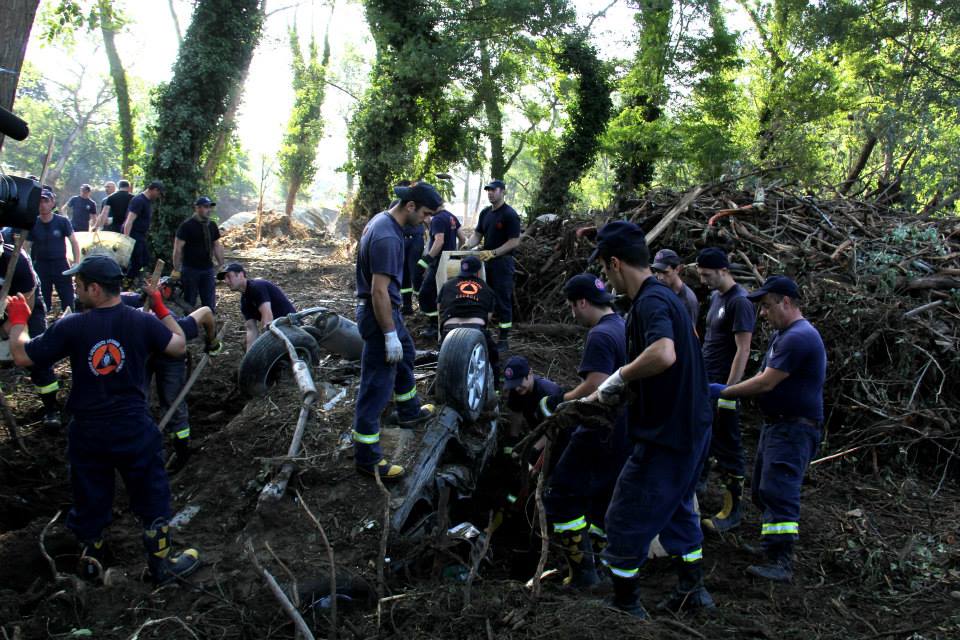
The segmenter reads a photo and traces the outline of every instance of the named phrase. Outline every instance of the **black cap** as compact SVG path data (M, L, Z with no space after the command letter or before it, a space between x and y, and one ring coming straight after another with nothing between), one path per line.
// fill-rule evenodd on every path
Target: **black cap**
M529 364L526 358L522 356L513 356L508 359L503 372L504 376L504 390L511 390L516 388L521 385L524 379L530 372Z
M198 198L195 202L195 206L207 206L211 207L216 206L216 202L212 201L209 197L203 196Z
M154 180L149 183L146 190L154 189L158 189L162 193L164 190L164 186L162 182L157 180Z
M412 186L400 186L394 187L394 194L402 201L414 201L418 206L422 206L432 209L437 209L442 206L443 200L433 186L424 182L419 182Z
M244 267L239 263L234 262L229 264L225 266L223 270L216 274L217 279L222 281L225 277L228 272L239 273L245 273Z
M484 190L501 189L507 189L504 181L499 179L495 179L491 181L491 182L484 186Z
M697 261L697 266L708 269L716 269L729 268L730 264L726 252L718 247L707 247L698 254Z
M607 292L603 281L599 278L592 274L587 273L583 273L574 276L567 281L564 286L564 292L567 300L576 300L585 299L594 304L599 305L608 305L615 297Z
M657 252L651 265L651 269L658 271L664 271L670 267L675 267L682 263L677 253L670 249L662 249Z
M482 266L482 263L478 257L473 255L464 257L461 261L460 266L461 272L473 275L477 274L480 270Z
M45 187L41 190L40 199L46 198L51 200L55 202L57 198L55 193L50 189Z
M768 276L759 288L747 294L747 298L753 301L758 300L768 293L773 293L783 295L795 299L800 299L800 293L797 285L790 277L779 275Z
M589 259L590 263L596 260L602 250L613 251L624 248L638 246L646 246L646 240L644 232L636 225L628 221L617 220L608 223L599 229L597 236L597 244Z
M61 273L65 275L80 274L87 282L110 283L121 280L123 276L123 271L113 256L101 253L93 253L83 258L80 263Z

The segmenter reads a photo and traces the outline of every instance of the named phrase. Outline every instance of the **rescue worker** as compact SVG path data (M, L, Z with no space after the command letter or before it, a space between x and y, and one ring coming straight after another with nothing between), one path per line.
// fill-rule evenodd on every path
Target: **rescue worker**
M604 519L617 478L628 453L625 413L620 411L610 429L577 426L551 474L549 487L544 495L544 506L554 534L559 538L570 570L567 582L575 588L586 589L599 582L595 564L595 551L601 551L606 545ZM565 283L564 292L576 321L590 329L586 337L578 373L581 381L578 386L562 394L548 397L546 405L551 414L560 402L575 400L590 396L606 378L626 363L625 321L611 308L613 296L607 292L603 282L592 274L585 273L574 276Z
M127 278L134 283L141 282L141 269L151 263L151 256L147 238L152 217L153 203L162 195L164 188L162 182L154 180L150 183L145 190L130 200L122 226L122 233L132 238L135 242L127 272ZM113 205L110 205L116 222L118 211L113 211Z
M173 270L170 277L174 281L179 281L183 288L183 300L192 307L196 305L198 294L201 305L216 311L215 273L224 267L224 251L220 238L220 232L217 224L211 220L211 210L217 204L205 195L195 200L194 215L180 224L176 232L173 248Z
M356 403L353 431L355 465L358 472L370 475L378 474L383 481L396 481L404 475L403 467L389 463L383 456L380 446L380 417L393 394L400 426L413 427L430 418L434 413L432 405L420 405L413 373L415 346L404 325L400 309L403 300L400 294L404 260L403 225L418 225L426 213L433 213L443 202L434 186L421 182L414 185L394 187L394 192L398 200L391 208L376 215L368 222L361 237L356 264L357 325L364 342L361 360L361 378Z
M424 235L425 231L423 220L417 224L408 224L403 226L404 248L404 257L401 289L402 307L401 311L403 315L412 315L414 311L412 306L414 292L418 291L422 284L424 272L420 264L424 249Z
M438 292L436 278L441 254L445 251L454 251L459 244L465 241L463 229L457 217L446 209L442 208L431 217L429 228L429 246L426 253L420 259L419 264L425 271L423 281L418 293L420 311L427 316L428 322L426 329L422 333L424 338L435 338L438 332L437 321L438 314L437 303Z
M91 222L91 232L105 226L105 224L100 222L108 198L117 191L117 183L113 181L106 181L103 188L106 195L101 199L97 219Z
M512 310L515 266L512 252L520 244L521 226L519 217L514 209L504 201L506 186L502 180L496 179L484 186L490 205L481 211L476 228L467 242L465 248L472 249L482 244L482 250L478 256L486 263L486 280L497 295L497 313L499 324L499 338L498 347L502 353L509 350L509 336L512 325Z
M506 404L509 409L522 417L528 429L533 429L545 418L552 413L547 407L547 402L550 397L556 397L563 394L563 389L550 379L534 374L526 357L514 355L507 360L503 372L503 387L506 397ZM542 442L536 447L542 450Z
M285 294L275 283L262 279L247 278L244 267L238 263L231 263L216 275L217 279L225 282L231 290L241 293L240 308L245 324L245 347L248 351L261 333L267 330L271 322L276 318L285 316L296 311L294 307Z
M658 279L672 289L682 301L690 316L692 325L696 328L699 312L699 303L696 295L690 287L686 285L681 276L683 265L677 253L670 249L662 249L656 253L651 269Z
M740 383L728 386L721 383L711 383L711 394L724 400L756 396L764 419L756 454L752 479L752 500L762 511L761 542L769 564L749 566L747 570L751 575L779 582L790 582L793 575L793 550L798 539L802 480L811 460L820 445L824 417L823 394L827 363L825 347L818 331L803 315L800 305L801 295L795 282L786 276L769 276L758 289L748 294L749 299L759 303L761 314L774 330L758 374Z
M18 366L49 366L69 356L73 378L67 406L72 416L68 433L68 455L74 503L66 522L82 544L81 574L90 579L101 578L104 555L103 531L112 519L115 472L123 478L132 508L144 525L143 541L147 557L148 575L157 586L193 572L199 565L198 553L193 548L172 556L168 520L171 515L171 492L163 461L161 436L150 415L146 392L146 358L154 352L182 358L186 350L182 331L165 307L158 291L150 295L155 317L130 309L120 301L121 268L111 256L94 253L66 273L76 276L78 297L88 311L70 315L57 321L42 335L30 340L26 327L30 311L23 295L8 298L7 312L11 323L10 348Z
M82 184L80 188L80 193L69 200L65 208L69 211L69 219L74 231L89 231L91 224L96 224L97 216L97 205L90 197L92 190L90 184Z
M460 263L460 272L458 276L447 281L440 292L439 309L442 332L441 343L448 333L457 328L475 328L484 334L488 360L494 372L495 386L499 386L498 371L499 356L492 336L488 328L495 306L495 295L489 286L479 275L482 265L481 261L475 256L465 256Z
M97 225L99 229L114 232L122 233L129 205L134 197L131 184L128 180L120 180L117 185L117 190L109 195L104 201Z
M710 382L731 385L742 380L749 357L756 314L753 304L747 299L745 289L736 283L730 271L726 253L721 248L712 247L701 250L697 259L697 268L701 281L713 291L707 315L703 348L703 357ZM710 456L718 468L723 489L723 506L717 514L702 523L710 531L725 532L738 527L741 521L745 468L745 454L741 439L739 420L740 408L739 402L733 399L719 399L714 402L713 433ZM709 461L701 477L701 487L707 482L711 466Z
M613 575L615 607L641 619L647 615L638 597L638 571L648 557L650 542L659 534L664 549L673 557L679 578L673 593L658 605L658 609L673 610L715 607L713 600L703 585L702 532L694 504L696 483L709 450L711 414L707 379L700 350L687 313L678 297L652 275L649 266L649 254L643 231L631 222L615 221L600 228L591 261L599 259L609 283L633 301L626 322L628 362L600 384L596 393L588 398L609 406L620 406L632 391L627 408L627 426L633 448L620 474L605 519L608 544L601 557Z
M62 310L74 309L74 289L72 279L62 273L80 260L80 249L70 221L64 216L54 211L57 195L45 187L41 192L39 207L39 215L33 228L28 232L23 250L30 255L39 280L43 301L47 310L52 310L52 295L55 286ZM68 261L65 242L69 240L72 258Z

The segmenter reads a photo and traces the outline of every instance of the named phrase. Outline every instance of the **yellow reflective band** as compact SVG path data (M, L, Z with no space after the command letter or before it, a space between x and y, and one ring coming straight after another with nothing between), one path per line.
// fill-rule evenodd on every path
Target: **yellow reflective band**
M400 289L400 293L402 294L411 293L411 295L414 291L414 289L412 288L406 288L404 289Z
M54 382L44 386L36 386L36 390L39 394L43 394L52 393L58 391L60 387L58 381L54 381Z
M379 442L380 437L379 433L367 435L366 434L362 434L354 430L352 433L353 439L356 442L366 444L374 444Z
M589 534L605 539L607 537L605 531L596 525L592 523L589 528Z
M512 328L512 322L507 322L505 323L500 323L499 326L500 329L508 329Z
M539 406L540 410L545 417L550 417L553 415L549 408L547 404L548 398L550 396L545 396L539 401Z
M603 562L610 570L612 574L618 577L625 578L633 578L637 576L639 569L635 568L633 569L629 569L614 567L604 560Z
M763 523L762 528L761 535L794 534L799 534L799 526L797 522L781 522L779 523Z
M718 398L717 405L719 409L736 410L737 406L737 401L728 399Z
M438 311L433 311L435 312L426 312L425 315L429 317L438 317L439 313Z
M507 497L507 501L511 504L517 503L518 497L512 494L508 494Z
M560 533L567 531L579 531L587 527L587 523L584 516L579 517L570 521L562 523L554 523L554 532Z
M393 399L397 402L403 402L408 401L416 397L417 391L415 387L408 392L401 394L395 394Z
M178 439L185 439L190 437L190 430L189 426L179 431L175 432L175 437Z
M702 560L703 556L702 547L681 556L682 560L686 563L690 563Z

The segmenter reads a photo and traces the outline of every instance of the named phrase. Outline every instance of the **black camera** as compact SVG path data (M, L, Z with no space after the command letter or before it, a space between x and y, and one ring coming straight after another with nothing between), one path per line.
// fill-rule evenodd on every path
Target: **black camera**
M8 226L21 229L32 229L39 214L39 206L41 191L41 186L37 181L25 178L7 176L0 173L0 226ZM29 129L27 123L0 106L0 133L16 140L24 140L29 134Z

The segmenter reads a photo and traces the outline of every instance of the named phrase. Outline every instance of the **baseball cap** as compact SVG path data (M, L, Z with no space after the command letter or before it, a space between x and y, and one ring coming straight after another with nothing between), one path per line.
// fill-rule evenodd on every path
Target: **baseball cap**
M91 191L91 186L88 184L85 183L80 186L80 190L83 191Z
M484 186L484 190L490 190L499 188L500 189L507 189L504 181L499 179L495 179L491 181L491 182Z
M768 293L773 293L790 297L798 300L801 296L797 285L790 277L779 275L768 276L759 288L747 294L747 298L753 301L758 300Z
M419 182L411 186L400 186L394 187L394 194L402 201L414 201L418 206L422 206L432 209L437 209L442 206L443 201L439 194L433 186L424 182Z
M567 281L564 286L564 292L567 300L574 300L585 299L592 303L599 305L605 305L610 303L615 297L607 292L603 281L599 278L592 274L587 273L583 273L574 276Z
M637 246L646 246L645 233L636 225L628 221L617 220L608 223L599 229L597 236L597 244L589 259L590 263L596 260L602 251L608 251Z
M482 264L480 260L477 256L470 255L463 258L460 264L460 269L462 273L475 274L480 271Z
M669 267L677 267L681 262L680 258L676 252L670 249L662 249L657 252L651 265L651 269L658 271L664 271Z
M530 372L529 364L526 358L522 356L513 356L508 359L503 372L504 374L504 390L511 390L516 388L521 385L524 379Z
M239 263L234 262L229 264L225 266L223 270L216 274L217 279L222 281L225 277L228 272L239 273L245 273L245 268Z
M157 180L153 180L155 181L151 181L147 187L147 190L152 189L158 189L162 193L164 190L164 186L162 182Z
M56 202L56 195L51 189L47 188L42 188L40 197L41 199L46 198Z
M101 253L89 254L82 259L80 263L69 269L62 272L62 275L70 275L79 274L87 281L105 283L109 283L117 281L123 278L123 273L118 263L112 256Z
M730 264L727 255L725 251L718 247L706 247L698 254L697 261L697 265L702 268L711 269L729 268Z
M195 202L195 206L209 206L211 207L216 206L216 202L212 201L208 196L203 196L198 198Z

